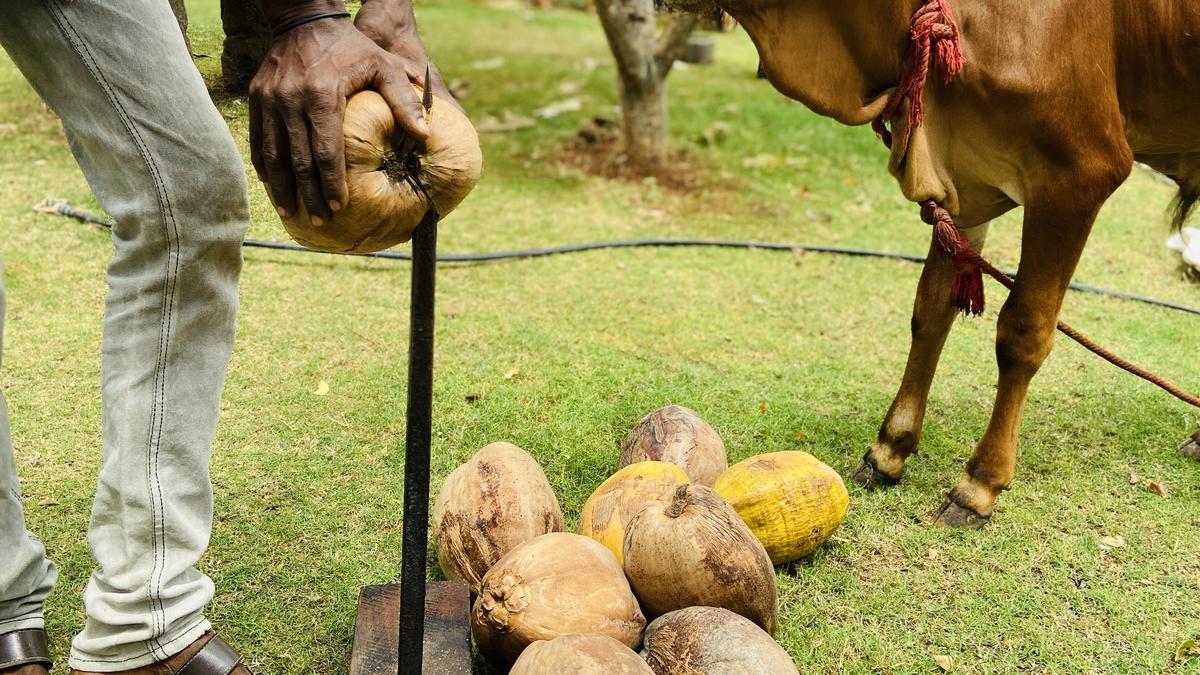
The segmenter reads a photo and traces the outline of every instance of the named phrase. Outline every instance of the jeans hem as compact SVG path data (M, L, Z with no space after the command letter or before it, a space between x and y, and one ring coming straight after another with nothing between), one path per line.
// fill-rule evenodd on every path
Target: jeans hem
M0 635L22 630L35 629L44 629L44 617L39 613L38 615L4 620L0 620Z
M103 673L120 672L154 664L167 659L181 652L206 633L212 629L211 624L201 616L197 621L191 622L179 633L166 639L155 639L127 645L128 652L111 655L106 658L96 658L79 652L73 645L68 661L68 666L74 670ZM165 653L165 657L160 658L157 653Z

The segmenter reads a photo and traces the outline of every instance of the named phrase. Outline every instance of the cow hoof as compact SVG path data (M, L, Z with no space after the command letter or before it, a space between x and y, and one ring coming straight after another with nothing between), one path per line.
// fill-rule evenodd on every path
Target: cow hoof
M871 491L881 488L890 487L899 483L899 479L887 475L879 471L867 461L863 460L853 474L851 481L866 490Z
M1185 440L1179 447L1178 451L1181 456L1187 459L1200 462L1200 438L1196 438L1200 433Z
M940 507L929 513L926 518L931 526L949 527L958 529L979 530L990 520L990 514L986 516L979 514L972 509L959 505L948 496Z

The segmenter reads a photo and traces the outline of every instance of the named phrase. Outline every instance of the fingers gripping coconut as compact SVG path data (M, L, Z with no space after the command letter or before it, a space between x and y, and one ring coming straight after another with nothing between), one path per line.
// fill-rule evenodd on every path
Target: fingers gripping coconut
M301 243L316 249L341 252L370 252L405 241L429 209L444 217L463 199L479 175L481 162L476 133L445 88L418 35L409 0L379 0L365 5L352 25L343 0L273 1L275 37L250 87L250 145L253 164L287 230ZM424 86L413 85L424 73Z
M473 188L481 173L482 158L477 135L468 118L454 105L435 95L428 114L430 134L424 141L411 136L397 124L391 109L382 96L373 91L362 91L349 98L342 128L345 147L346 182L349 194L348 202L326 222L317 226L300 200L298 212L282 218L286 230L299 243L310 249L343 253L361 253L377 251L408 241L427 211L431 210L443 217L453 211ZM420 95L423 89L413 86Z

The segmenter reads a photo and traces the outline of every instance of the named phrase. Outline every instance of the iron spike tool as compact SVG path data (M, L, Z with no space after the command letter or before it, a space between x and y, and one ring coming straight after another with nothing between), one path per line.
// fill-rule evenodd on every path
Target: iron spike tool
M406 426L401 584L364 587L360 593L349 675L471 675L471 665L468 586L460 581L426 584L430 482L430 467L437 232L439 216L431 206L413 234L412 245L410 324ZM423 102L427 124L432 107L431 70L427 65Z

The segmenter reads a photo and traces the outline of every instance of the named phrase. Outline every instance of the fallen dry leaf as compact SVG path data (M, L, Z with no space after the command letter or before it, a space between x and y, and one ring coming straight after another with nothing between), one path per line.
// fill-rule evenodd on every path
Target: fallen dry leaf
M1153 480L1147 484L1147 490L1156 494L1162 497L1167 497L1167 489L1165 485L1159 481Z
M54 499L50 498L44 498L38 502L38 505L44 507L51 507L56 506L60 504L60 502Z
M932 657L936 664L944 671L950 671L954 665L953 659L948 655L933 655Z
M1136 485L1141 482L1141 478L1134 470L1130 469L1128 475L1129 483L1132 485Z
M1124 537L1120 535L1107 535L1100 537L1099 542L1101 548L1105 549L1120 548L1126 546L1126 541Z
M327 381L321 380L318 384L314 392L315 395L320 396L324 396L329 393L330 387Z
M767 405L765 401L760 403L758 407L760 413L765 414L767 410Z
M1178 645L1174 651L1173 658L1173 663L1180 663L1191 656L1200 656L1200 646L1195 639L1189 639Z
M520 367L513 367L504 376L506 380L512 380L516 378L520 373Z
M573 97L546 105L538 109L533 113L538 117L548 119L557 117L565 113L572 112L576 112L582 109L582 101L579 97Z
M927 550L926 557L930 560L935 560L940 556L940 551L935 548L931 548Z

